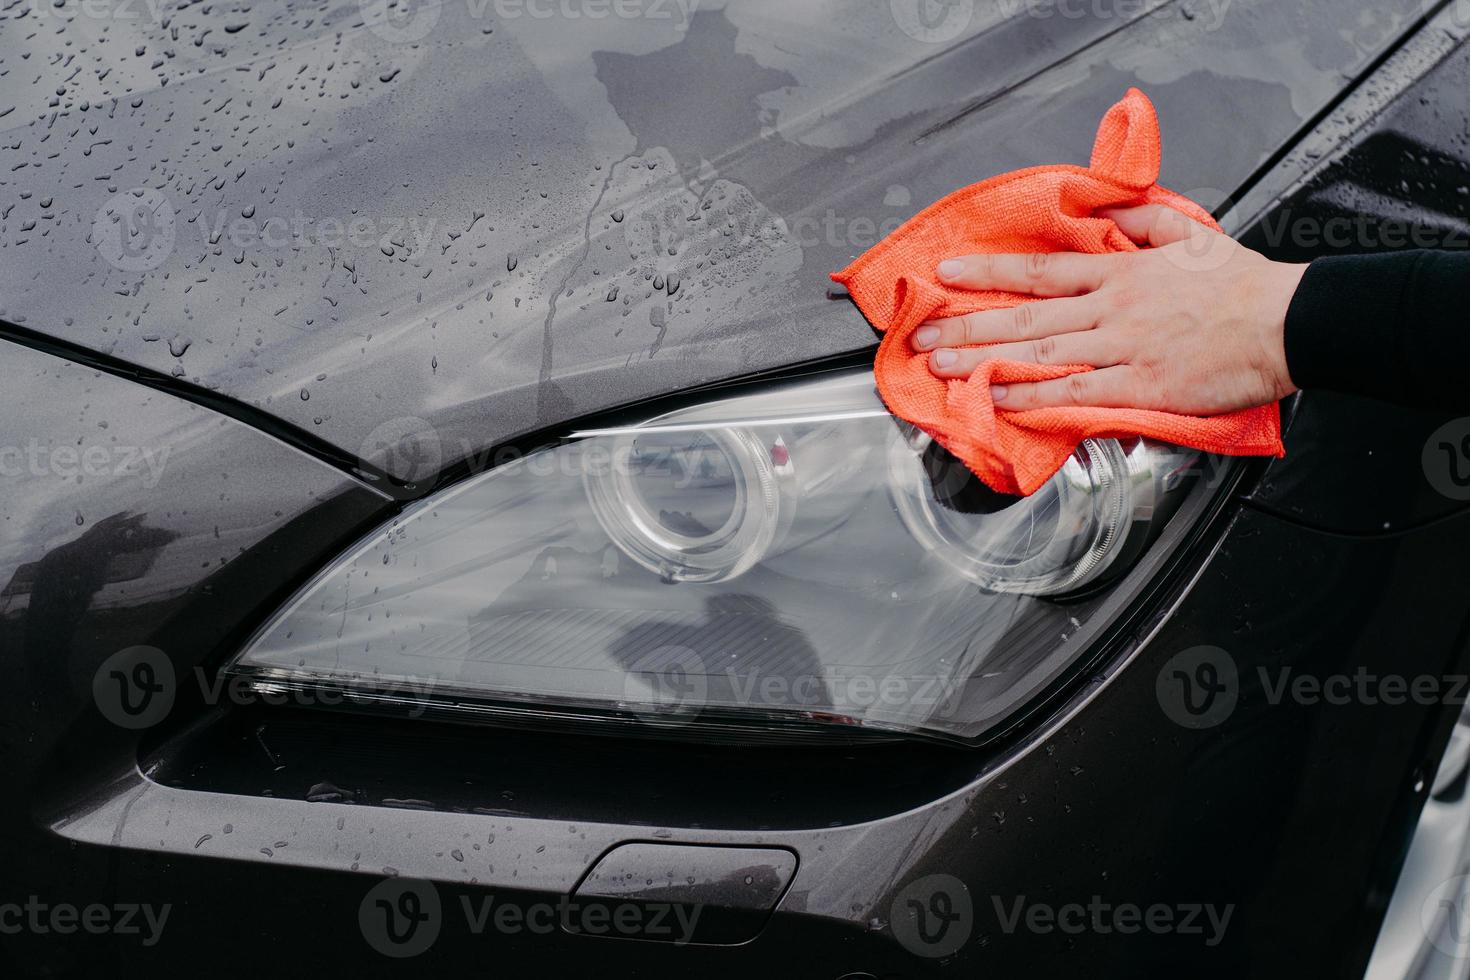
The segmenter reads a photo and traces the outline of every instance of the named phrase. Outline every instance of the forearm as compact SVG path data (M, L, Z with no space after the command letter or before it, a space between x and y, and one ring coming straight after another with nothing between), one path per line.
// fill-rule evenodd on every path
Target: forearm
M1470 254L1439 251L1413 251L1388 254L1332 257L1315 260L1306 271L1292 299L1285 321L1285 354L1290 378L1297 387L1326 389L1375 397L1410 406L1470 409L1470 387L1464 374L1470 359Z

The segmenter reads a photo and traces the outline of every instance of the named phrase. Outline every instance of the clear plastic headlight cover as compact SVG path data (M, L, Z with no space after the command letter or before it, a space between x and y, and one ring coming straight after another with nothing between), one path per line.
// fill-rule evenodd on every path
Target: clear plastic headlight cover
M588 431L470 479L408 509L324 570L258 633L229 668L265 690L337 688L364 703L466 713L510 723L619 724L688 736L794 738L903 733L973 741L1002 724L1086 651L1076 635L1098 600L1052 598L1087 591L1131 559L1176 505L1199 454L1143 440L1085 442L1049 483L1027 499L999 496L881 405L868 370L830 374L715 400L626 427Z

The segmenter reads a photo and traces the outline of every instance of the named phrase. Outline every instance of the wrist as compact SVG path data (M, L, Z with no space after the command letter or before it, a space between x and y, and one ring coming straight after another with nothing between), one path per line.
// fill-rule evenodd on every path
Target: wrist
M1285 331L1287 312L1308 265L1304 263L1290 263L1265 261L1260 275L1258 328L1263 360L1277 399L1298 391L1298 386L1291 378L1286 354Z

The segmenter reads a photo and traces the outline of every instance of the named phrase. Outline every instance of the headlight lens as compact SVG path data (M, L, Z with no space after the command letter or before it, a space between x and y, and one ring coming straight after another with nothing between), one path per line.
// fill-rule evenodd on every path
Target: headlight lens
M758 562L774 542L782 517L780 443L767 447L747 428L692 432L655 430L607 436L609 454L583 453L582 462L588 502L607 533L626 555L669 581L714 582L736 577Z
M230 667L261 688L372 689L374 703L548 723L623 724L700 736L770 738L906 733L973 741L1001 724L1083 652L1075 636L1096 602L1046 599L1092 585L1131 559L1177 505L1199 454L1147 441L1087 440L1048 484L1027 499L997 496L915 429L890 417L875 394L870 372L860 370L789 383L694 406L627 427L585 431L414 505L319 574L260 632Z

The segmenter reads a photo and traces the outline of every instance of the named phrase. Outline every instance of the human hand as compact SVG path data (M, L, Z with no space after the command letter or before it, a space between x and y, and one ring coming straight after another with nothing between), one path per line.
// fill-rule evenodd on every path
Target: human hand
M1135 243L1153 246L1136 252L1095 255L1078 253L970 255L947 260L939 265L940 281L960 288L1005 290L1046 298L1012 307L935 320L918 328L910 339L917 351L932 351L929 370L940 378L967 378L983 360L1000 359L1056 365L1089 365L1096 369L1053 380L992 387L992 397L999 410L1022 410L1053 406L1136 407L1204 417L1270 403L1296 390L1288 374L1283 341L1285 314L1306 266L1275 262L1163 205L1103 211Z

